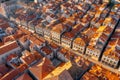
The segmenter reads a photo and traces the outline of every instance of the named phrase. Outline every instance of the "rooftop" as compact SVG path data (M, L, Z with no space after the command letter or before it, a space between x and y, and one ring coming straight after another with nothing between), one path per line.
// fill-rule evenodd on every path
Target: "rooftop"
M17 80L34 80L26 73L23 74L16 79Z
M74 42L75 44L84 46L85 44L86 46L86 42L81 38L79 37L75 39Z
M32 72L35 77L40 80L41 79L42 79L50 73L54 68L54 67L49 59L45 58L43 58L42 61L33 66L29 68L30 72Z
M50 43L50 47L54 49L59 49L57 48L61 47L56 44L52 42Z
M10 80L14 79L17 75L21 73L29 67L25 64L20 65L17 69L14 69L9 72L0 79L2 80Z
M119 76L101 67L97 65L95 65L93 66L92 67L89 72L96 76L101 80L105 78L109 80L109 79L113 80L111 79L115 80L113 79L118 80L120 79Z
M77 24L79 25L74 26L72 30L70 32L66 32L63 36L65 37L63 38L67 38L71 39L75 37L82 29L83 31L83 26L81 24Z
M9 36L3 37L3 39L4 43L9 42L15 41L15 38L11 35Z
M91 73L90 72L86 72L82 77L80 80L94 80L92 79L96 80L99 80L99 78Z
M25 53L26 54L21 57L22 61L28 65L29 65L36 60L35 56L33 55L35 54L33 54L29 52L27 54Z
M29 23L32 24L35 26L39 24L40 22L41 24L42 19L37 19L33 20Z
M64 79L69 80L73 80L71 76L68 71L64 68L60 67L57 67L56 69L52 71L49 75L48 75L43 79L51 79L55 77L56 77L61 80Z
M51 54L52 52L52 50L46 46L45 46L41 48L41 52L42 51L47 55Z
M6 44L5 44L2 46L0 46L0 53L1 55L14 49L18 47L19 47L16 41L12 41L14 42L10 42Z

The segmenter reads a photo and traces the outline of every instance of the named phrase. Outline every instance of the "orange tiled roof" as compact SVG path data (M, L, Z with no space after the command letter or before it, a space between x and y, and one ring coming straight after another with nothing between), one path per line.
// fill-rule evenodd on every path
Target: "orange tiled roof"
M21 57L24 62L28 65L35 61L36 60L34 55L30 53L31 54L29 54L25 56L23 56Z
M64 37L65 38L69 40L70 39L73 38L75 35L74 33L71 32L67 32L63 35ZM69 38L69 39L68 38Z
M116 45L117 39L111 39L108 44L108 46L112 46L111 47Z
M7 57L7 61L9 61L13 58L18 56L15 54L11 54Z
M26 34L20 30L18 30L14 33L16 34L13 34L13 36L15 39L19 39L20 38L24 35Z
M13 70L12 70L2 77L0 80L11 80L19 74L19 70L17 69Z
M17 68L19 71L19 73L21 73L26 70L28 69L28 68L27 64L22 64Z
M0 54L3 54L12 50L18 47L19 47L16 41L12 41L14 42L11 42L0 47Z
M52 53L52 49L51 51L47 46L43 47L40 49L47 54L45 55L48 55Z
M52 42L51 44L50 42L50 46L55 49L59 48L60 47L56 44Z
M116 60L119 60L120 56L119 55L120 49L119 51L118 49L119 52L117 52L117 50L115 50L107 49L104 53L105 56L109 56L109 58L112 58Z
M63 36L67 37L71 39L71 38L75 37L76 33L80 31L83 27L81 24L77 24L79 25L74 26L72 31L68 32L66 32ZM74 29L74 27L75 27L75 28Z
M3 46L4 44L4 42L0 42L0 46Z
M86 47L92 50L96 49L93 47L95 46L90 45Z
M97 22L97 23L102 24L104 21L104 19L99 19Z
M54 31L58 33L60 33L65 29L65 25L64 27L61 23L56 25L54 26L56 27L53 27L52 31Z
M28 40L29 40L29 35L25 35L23 36L18 40L24 43L25 42Z
M74 44L75 42L78 46L79 45L85 46L86 43L85 42L82 38L77 38L74 40Z
M24 64L20 65L17 69L14 69L9 72L0 79L1 80L11 80L17 76L17 75L21 73L28 68L26 64Z
M23 74L19 77L15 80L34 80L26 73Z
M40 45L44 43L45 41L41 38L37 38L36 36L30 35L29 37L29 41L30 40L34 43L32 44Z
M83 32L84 34L88 36L92 36L94 32L95 33L97 30L97 28L95 27L91 28L89 28Z
M15 41L15 39L12 35L10 36L3 37L4 44L6 42L12 41Z
M35 51L33 51L33 53L35 57L36 60L42 59L43 57L39 52Z
M26 34L29 35L31 34L31 32L25 29L24 29L20 26L18 27L19 29L20 30Z
M36 78L37 76L37 79L41 80L42 79L51 72L54 68L54 66L52 66L52 64L50 60L46 58L44 58L41 60L43 61L29 68L32 73L33 73Z
M86 72L80 80L99 80L99 78L92 74L93 73L87 72Z
M89 72L98 77L99 77L100 80L103 80L104 77L106 77L106 79L111 80L119 80L120 79L119 75L118 75L107 70L97 65L96 65L92 66L92 67L89 71Z
M112 31L113 29L112 28L108 26L109 27L107 27L102 31L105 33L109 35Z
M63 54L65 54L69 51L63 48L62 49L61 48L59 52Z

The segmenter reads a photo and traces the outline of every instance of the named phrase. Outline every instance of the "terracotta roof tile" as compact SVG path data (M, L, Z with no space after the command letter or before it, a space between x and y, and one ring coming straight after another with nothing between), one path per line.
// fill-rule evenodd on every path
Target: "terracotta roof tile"
M22 64L18 67L19 73L21 73L26 70L28 69L28 68L27 64Z
M15 80L34 80L26 73L23 74L19 77Z
M8 43L0 47L0 54L3 54L12 50L18 47L19 47L16 41L14 41L9 43Z
M42 51L46 53L46 55L48 55L52 53L52 49L51 51L47 46L43 47L42 46L41 51Z
M75 44L85 46L85 44L86 44L82 38L76 38L74 41Z
M55 80L56 79L61 80L65 80L63 79L68 80L73 80L73 79L68 71L64 68L59 67L54 70L48 75L43 79L45 80L50 79L51 80Z
M99 78L99 80L103 80L104 78L104 77L109 80L112 79L110 80L115 80L113 79L118 80L120 79L119 77L120 76L107 70L97 65L93 65L95 66L91 66L93 67L88 71Z
M9 72L0 79L2 80L11 80L19 74L19 70L18 69L14 69L16 70L13 70Z
M23 36L18 40L21 41L23 43L25 43L28 39L29 41L29 35L25 35Z
M115 49L117 50L112 49L114 50L108 49L104 52L105 57L106 56L110 56L108 57L116 60L119 60L120 56L119 55L120 50Z
M58 51L64 55L69 51L63 48L62 48Z
M17 30L13 36L15 39L19 39L20 38L24 35L26 34L20 30Z
M30 53L30 54L23 56L20 58L28 65L29 65L36 60L34 55Z
M39 60L43 58L43 57L39 52L35 51L33 51L33 53L35 57L36 60Z
M3 46L4 44L4 42L0 42L0 46Z
M73 30L69 32L64 33L64 35L63 36L67 38L71 38L70 39L76 36L76 34L82 30L83 28L84 27L80 24L78 25L76 25L74 29L73 27Z
M11 80L17 76L17 75L21 73L28 68L26 64L23 64L16 69L14 69L9 72L0 79L2 80Z
M105 33L109 35L112 31L113 29L112 28L108 26L109 27L107 27L102 31Z
M98 80L100 79L91 73L90 72L86 72L80 80L94 80L92 79L97 80Z
M54 31L58 33L60 33L67 27L63 26L60 22L60 24L55 25L55 27L53 27L52 31Z
M45 40L41 38L37 38L36 36L32 35L30 35L29 37L29 41L30 40L34 43L32 44L40 45L44 43L45 41Z
M58 45L52 42L51 44L50 42L50 46L54 49L58 49L60 47Z
M93 46L90 45L86 47L90 49L90 50L94 50L94 46Z
M112 37L107 46L111 47L115 46L117 41L119 40L115 39L112 39Z
M98 29L94 27L92 28L88 28L87 30L83 31L83 34L88 35L86 36L91 37L97 30Z
M15 41L15 38L11 35L9 36L3 37L4 44L6 42L12 41Z
M12 58L17 57L17 54L11 54L7 57L7 61L10 61Z
M37 79L41 80L42 79L50 73L54 68L54 67L49 59L45 58L44 59L43 57L42 62L38 63L35 65L29 68L30 70Z
M19 29L20 30L26 34L29 35L31 34L31 32L25 29L20 26L18 27Z

